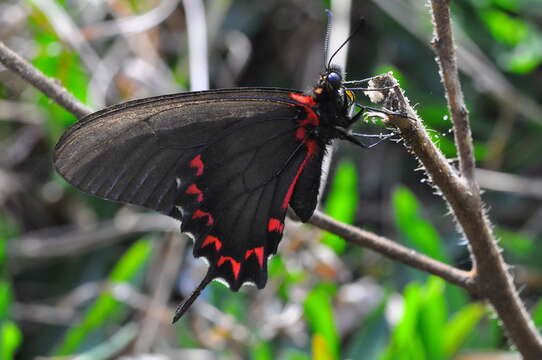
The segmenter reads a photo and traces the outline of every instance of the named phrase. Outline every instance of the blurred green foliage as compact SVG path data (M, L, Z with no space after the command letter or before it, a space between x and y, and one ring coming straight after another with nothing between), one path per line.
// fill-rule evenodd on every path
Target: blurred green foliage
M358 174L354 165L351 161L344 161L339 163L331 185L325 207L325 213L329 215L335 219L348 224L352 224L355 218L359 198L357 188L358 184L357 179ZM338 236L330 233L325 233L322 238L322 243L332 248L335 252L339 254L343 253L346 248L346 242Z
M104 327L119 322L125 314L126 305L118 300L108 291L104 291L89 307L86 311L80 323L70 328L65 334L54 353L58 356L66 355L76 353L84 344L87 339L91 338L91 334ZM119 260L109 275L107 279L110 286L126 283L127 284L133 284L137 279L137 275L142 272L151 254L152 248L152 243L148 240L143 239L134 243L124 254Z

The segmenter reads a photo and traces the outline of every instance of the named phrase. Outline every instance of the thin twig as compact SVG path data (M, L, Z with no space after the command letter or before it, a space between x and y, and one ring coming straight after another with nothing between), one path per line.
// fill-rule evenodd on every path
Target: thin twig
M6 46L3 42L0 41L0 62L7 68L16 73L29 83L41 91L67 110L79 118L81 118L90 113L92 111L78 100L55 80L48 77Z
M461 174L466 180L473 191L477 190L474 181L474 174L475 164L471 133L467 108L465 104L457 69L454 39L452 34L450 13L447 1L431 1L433 12L433 18L435 31L434 38L431 43L437 55L437 61L439 65L440 75L446 90L446 96L448 103L448 107L454 128L454 133L455 141L458 151Z
M407 115L409 117L395 116L386 116L388 124L398 129L408 149L415 154L425 169L432 183L437 186L448 203L470 246L473 264L472 274L476 293L482 298L488 300L495 309L509 336L518 349L526 359L542 359L542 342L515 289L507 265L504 261L491 230L491 225L485 213L479 190L475 191L456 173L447 160L432 142L421 121L398 86L397 81L390 74L375 79L370 85L374 87L397 86L392 90L384 91L384 105L387 109Z
M84 228L68 227L64 226L51 228L27 234L16 241L10 242L8 249L9 258L16 261L19 266L22 260L45 260L70 256L86 252L99 247L113 244L135 234L153 231L174 231L178 229L178 221L158 214L120 214L110 221L106 221L90 225Z
M532 197L538 199L542 199L542 179L540 178L529 177L525 176L478 168L475 173L481 187L488 190L507 192L518 195Z
M209 87L208 54L207 43L207 30L204 6L202 0L183 0L182 2L184 7L187 26L188 44L189 48L188 55L189 55L190 87L192 91L201 90L207 90Z
M140 353L149 353L158 336L162 322L157 317L152 314L154 309L166 307L177 275L183 258L183 249L186 241L181 241L178 235L169 234L169 240L165 246L165 251L161 255L159 273L153 293L150 299L146 313L141 325L141 330L134 345L135 352Z
M309 222L316 226L332 233L340 236L347 241L355 245L369 248L385 256L428 273L441 277L451 283L462 287L475 294L477 290L474 284L472 276L466 271L460 270L426 256L386 238L350 225L345 224L317 211L314 214Z
M145 13L119 18L112 20L107 20L101 23L94 24L82 30L83 33L87 39L94 39L102 37L112 37L121 34L124 36L141 33L146 31L158 25L168 18L177 7L180 0L162 0L157 6Z

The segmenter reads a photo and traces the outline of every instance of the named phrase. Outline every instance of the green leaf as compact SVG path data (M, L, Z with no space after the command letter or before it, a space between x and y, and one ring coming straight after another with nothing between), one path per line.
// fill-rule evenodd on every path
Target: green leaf
M507 45L515 45L517 44L526 38L528 31L527 24L521 20L510 16L501 10L493 9L489 9L480 11L480 16L496 40Z
M95 301L87 310L81 322L68 330L60 344L55 351L55 355L67 355L72 354L80 348L89 334L108 323L108 321L117 317L124 305L114 298L110 293L106 291L99 296ZM152 243L148 240L139 240L132 245L125 253L111 272L108 278L109 282L115 283L129 282L133 281L136 275L143 269L152 250Z
M443 359L443 347L442 342L446 335L442 330L446 322L447 316L447 310L444 295L444 291L446 283L439 277L431 276L423 290L423 301L420 307L419 320L419 332L422 343L423 342L427 358L434 360Z
M445 335L443 338L443 350L445 356L450 357L455 354L468 336L470 336L475 327L486 312L486 307L481 303L473 303L466 306L455 314L453 318L445 325L443 332Z
M14 359L15 353L22 341L22 334L20 330L14 322L8 321L2 321L0 324L0 336L1 340L0 347L0 351L1 359L9 360Z
M529 33L524 41L516 46L510 53L504 55L500 60L508 71L518 74L525 74L534 70L542 63L542 34L534 28L529 27Z
M540 328L542 325L542 297L533 308L532 313L532 317L536 327Z
M535 242L529 237L517 232L512 231L502 228L497 228L495 232L497 236L500 240L499 245L503 247L506 251L511 253L519 257L526 257L533 253L535 249Z
M324 337L317 333L312 337L312 358L315 360L332 360L338 358L333 355Z
M320 285L312 290L307 296L304 303L304 310L305 316L314 334L318 334L322 336L322 339L333 356L334 360L338 358L339 350L339 337L334 320L333 311L330 292L325 285Z
M326 204L325 211L329 216L344 223L351 224L354 220L359 196L357 189L357 173L354 164L350 161L342 161L338 166ZM326 233L322 239L322 243L332 248L335 252L340 254L344 252L346 245L346 241L334 234Z
M412 192L404 187L399 187L394 192L392 196L393 206L395 213L395 219L400 232L410 246L419 251L437 260L449 263L448 259L438 234L434 227L421 216L418 202Z
M310 356L306 354L299 350L295 349L289 349L285 351L284 355L280 357L280 359L291 360L310 360Z
M251 358L254 360L272 360L273 358L273 354L271 346L266 342L262 341L259 341L252 349L251 354Z
M12 296L11 291L10 284L4 281L0 281L0 322L1 320L5 320L8 318L10 303L11 305Z
M492 4L499 7L512 12L517 12L520 8L520 1L516 0L491 0ZM474 1L475 4L478 1Z
M416 283L409 284L403 291L403 316L392 332L392 340L381 358L386 360L405 359L428 359L435 360L444 359L442 342L446 335L443 331L447 316L447 312L444 295L446 283L442 279L431 276L423 287Z
M417 330L417 321L421 304L421 288L419 284L415 283L411 283L404 289L403 294L404 298L403 305L403 314L401 319L392 331L392 340L380 358L382 360L422 360L426 359L422 343Z

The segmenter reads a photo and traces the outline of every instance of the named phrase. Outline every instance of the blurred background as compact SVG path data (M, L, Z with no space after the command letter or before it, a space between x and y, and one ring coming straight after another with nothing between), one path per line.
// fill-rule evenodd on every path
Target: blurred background
M262 292L247 286L236 294L214 281L182 320L174 326L169 325L175 305L197 285L207 266L191 256L191 242L179 233L177 221L146 211L93 198L65 183L51 168L52 150L61 133L77 119L0 65L0 358L144 359L474 359L515 358L495 316L483 305L459 288L355 246L311 226L289 221L277 256L270 260L270 280ZM347 61L348 79L360 79L392 70L443 152L455 163L453 135L433 53L429 46L432 30L427 4L416 0L332 1L166 0L1 0L0 5L0 40L49 76L54 77L93 110L130 99L195 89L247 86L277 86L304 90L312 87L323 67L323 47L327 8L337 8L336 26L354 25L364 16L367 25L350 43ZM472 125L480 181L488 211L524 300L538 327L542 324L542 245L542 104L542 2L538 0L458 0L452 4L461 78ZM439 194L426 183L426 175L399 142L388 141L366 151L343 143L335 149L321 209L335 218L387 236L432 257L464 269L471 268L467 248ZM386 132L378 123L357 124L360 131L371 133ZM369 105L368 99L359 93L358 102Z

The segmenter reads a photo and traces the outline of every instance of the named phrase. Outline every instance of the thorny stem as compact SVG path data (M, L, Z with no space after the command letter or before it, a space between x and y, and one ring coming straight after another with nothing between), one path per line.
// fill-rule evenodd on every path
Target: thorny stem
M451 17L448 4L448 1L436 0L438 1L431 1L433 18L433 24L435 28L435 32L434 37L431 43L437 55L437 61L440 71L440 76L446 90L445 94L454 129L455 142L458 149L461 174L469 184L473 191L478 191L478 187L474 178L475 163L471 131L469 121L468 111L465 104L458 73L455 49L451 26Z
M432 44L437 55L441 78L443 83L454 128L456 146L458 150L461 174L467 182L468 188L464 190L465 199L459 203L453 204L446 194L469 242L473 261L477 266L475 276L482 295L486 297L493 306L501 319L509 337L514 343L525 359L542 359L542 339L525 309L515 288L507 266L502 257L499 248L491 231L491 225L485 213L478 185L474 177L475 163L468 113L466 108L457 70L455 45L453 40L449 0L431 0L432 17L435 29L435 36ZM460 213L460 209L467 210Z
M373 250L389 258L431 274L438 276L451 283L464 288L474 294L477 292L472 278L468 272L458 269L419 253L414 250L403 246L394 241L359 228L346 224L340 222L316 210L309 222L314 225L329 232L340 236L347 241L355 245L365 247Z

